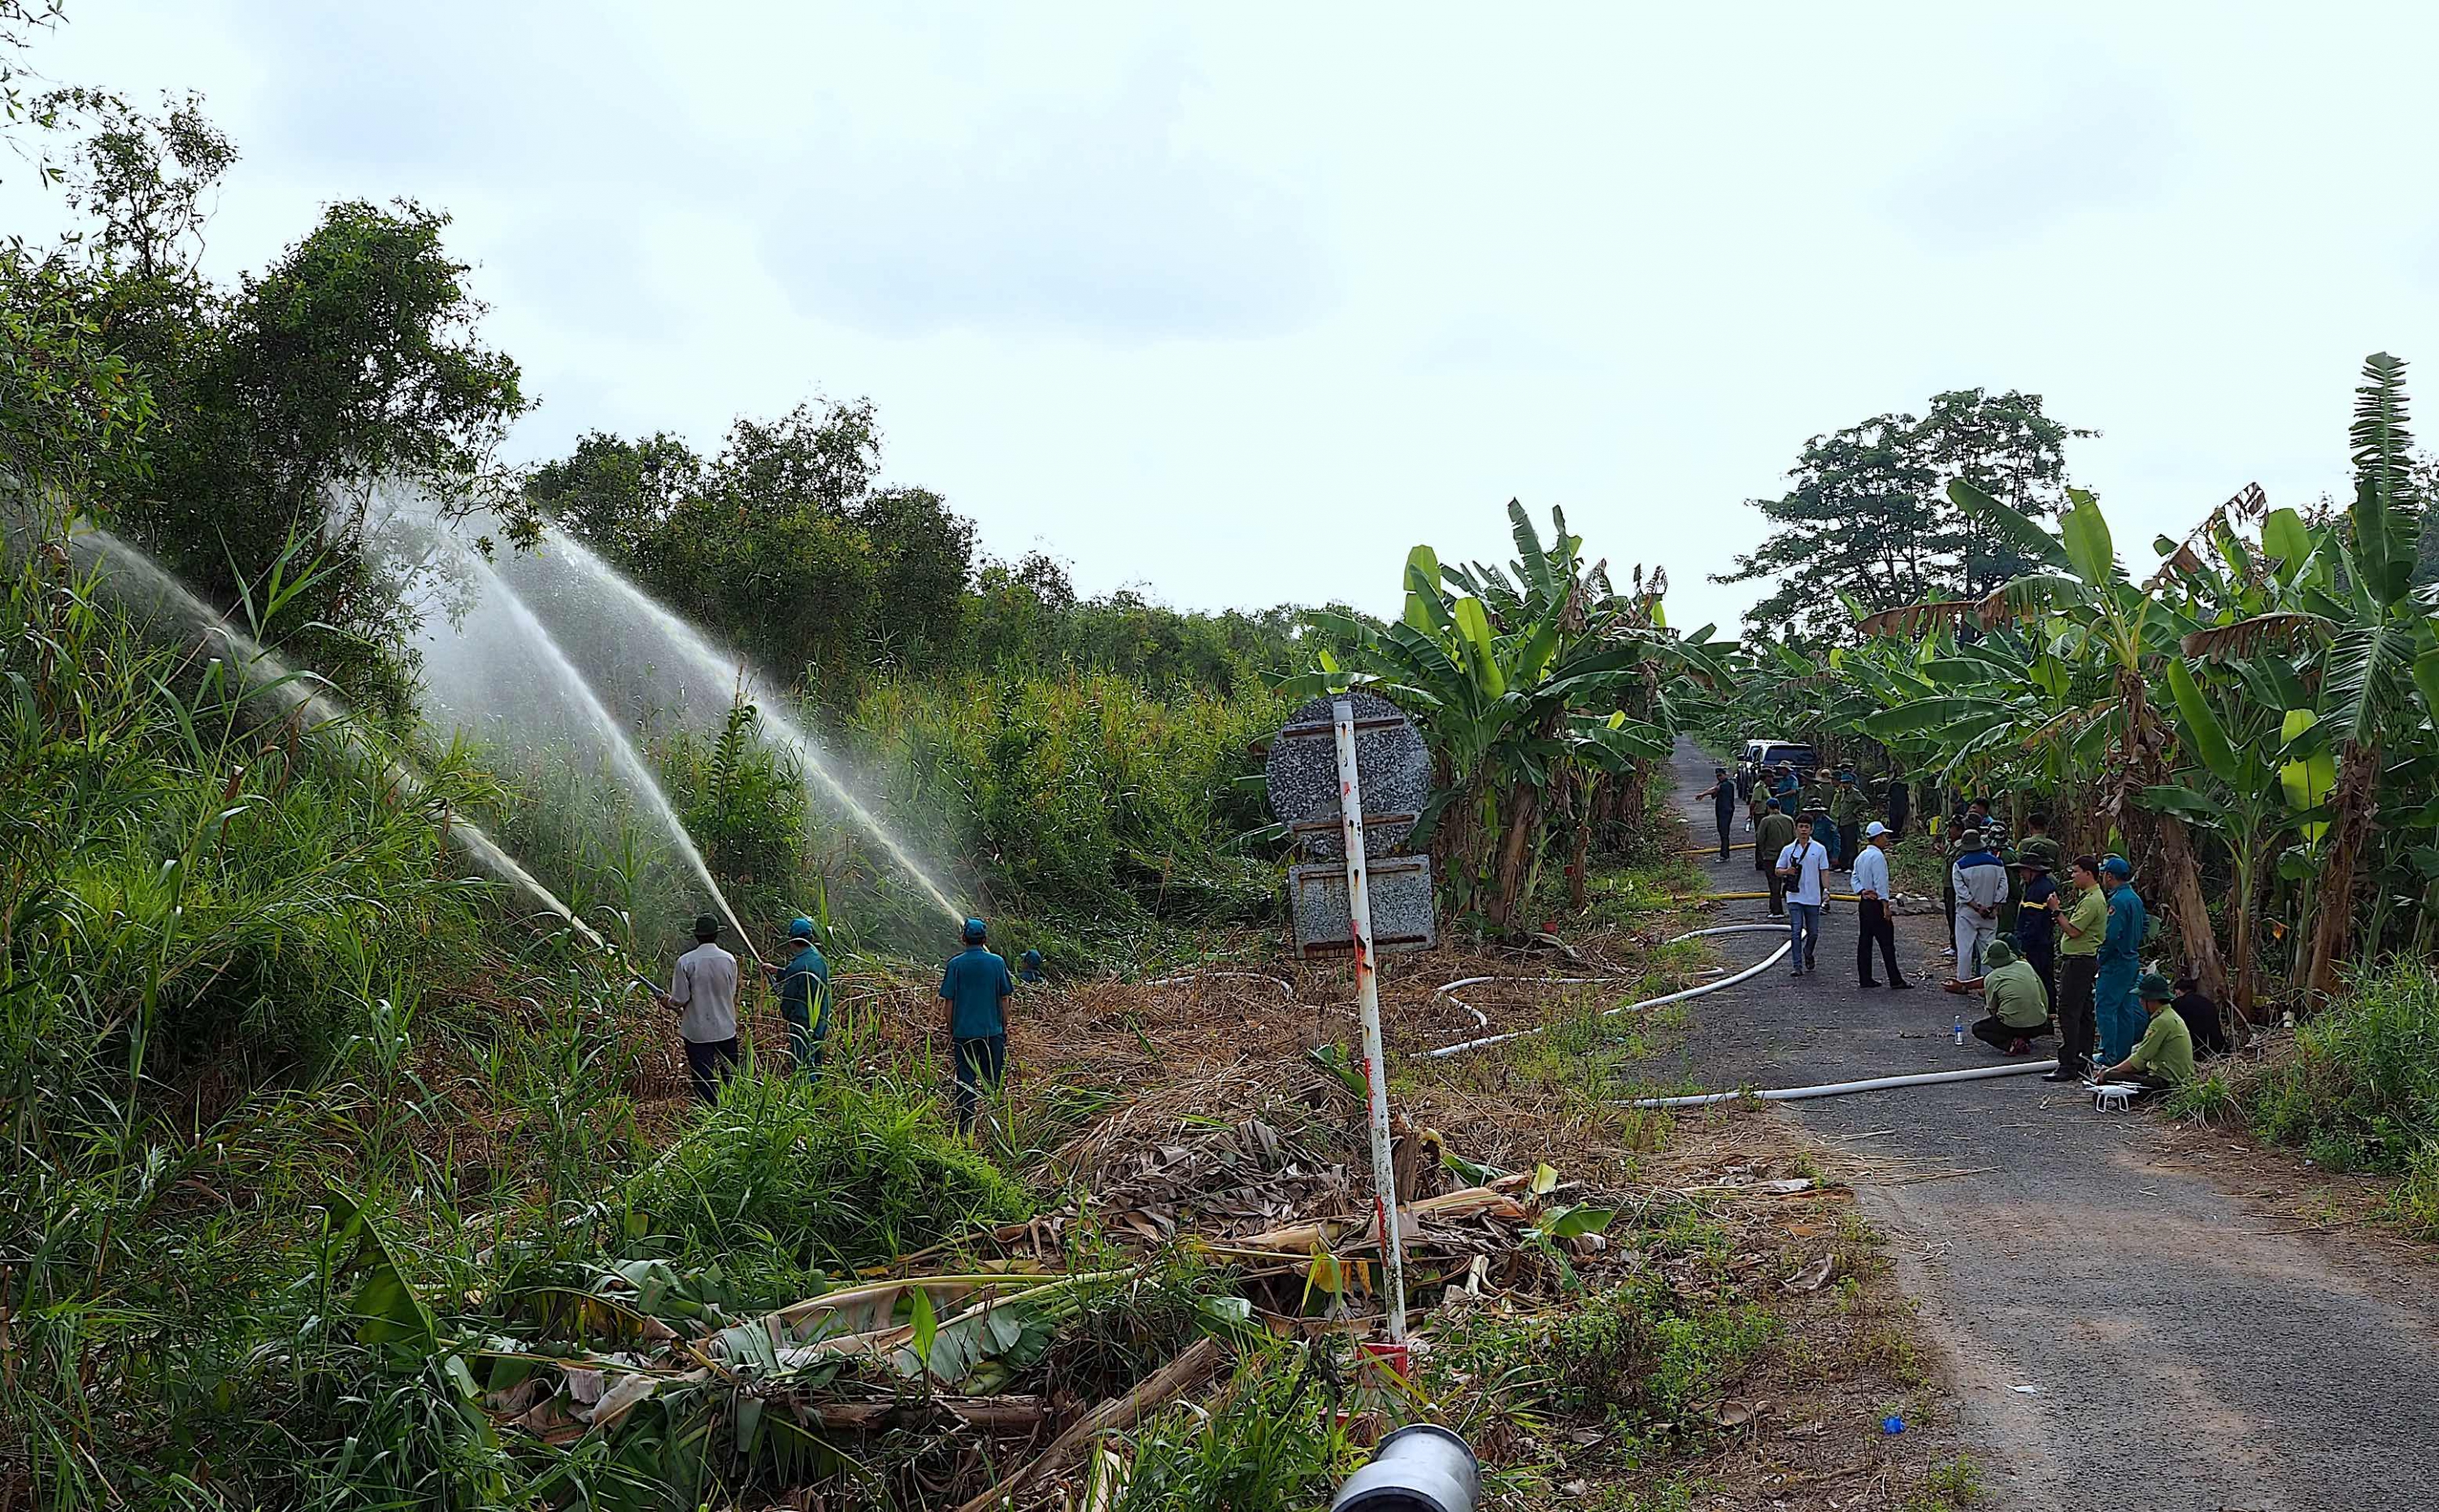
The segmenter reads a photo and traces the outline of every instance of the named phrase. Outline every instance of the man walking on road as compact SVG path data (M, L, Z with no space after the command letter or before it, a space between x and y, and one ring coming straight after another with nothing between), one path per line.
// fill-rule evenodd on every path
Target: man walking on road
M1724 766L1715 767L1714 786L1696 796L1712 798L1718 833L1718 860L1724 863L1730 859L1732 847L1731 836L1736 810L1736 795L1735 782Z
M2097 954L2095 981L2095 1013L2103 1063L2117 1065L2127 1058L2147 1028L2147 1016L2136 993L2140 968L2139 953L2148 931L2147 910L2131 885L2131 865L2124 858L2112 855L2101 862L2101 879L2108 892L2106 927Z
M1785 881L1777 869L1777 858L1795 838L1796 827L1791 817L1783 812L1777 799L1765 799L1763 816L1757 827L1754 852L1756 869L1764 880L1769 895L1769 914L1774 917L1784 916Z
M1873 975L1872 952L1877 944L1893 990L1911 987L1898 967L1891 905L1893 895L1885 849L1888 826L1875 819L1863 830L1863 847L1855 860L1849 880L1858 898L1859 935L1856 954L1860 987L1873 987L1880 985Z
M960 1133L971 1131L978 1094L995 1093L1005 1074L1006 1058L1006 1001L1014 994L1015 985L1005 959L986 948L987 927L981 918L968 918L961 933L966 949L947 962L937 996L949 1005L949 1023L957 1084L955 1106Z
M1800 819L1795 822L1795 839L1778 854L1777 871L1786 883L1786 907L1789 919L1793 975L1799 977L1815 969L1829 858L1825 847L1812 838L1810 820Z
M1986 830L1978 827L1967 831L1964 838L1965 850L1951 865L1950 883L1955 898L1954 931L1955 969L1959 979L1979 978L1985 969L1985 952L1997 935L2000 906L2007 898L2009 878L2004 863L1988 848Z
M659 995L663 1003L680 1012L679 1026L694 1093L702 1102L716 1101L718 1087L739 1062L739 1047L736 1016L739 972L736 957L716 944L721 925L715 916L703 914L695 920L696 948L677 958L669 991Z

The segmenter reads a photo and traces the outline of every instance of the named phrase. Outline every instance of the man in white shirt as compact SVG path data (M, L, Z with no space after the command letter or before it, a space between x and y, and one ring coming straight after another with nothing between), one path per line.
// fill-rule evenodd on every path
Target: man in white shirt
M2008 898L2009 873L2006 864L1988 847L1986 831L1976 827L1963 837L1964 851L1951 865L1950 884L1956 900L1954 923L1955 971L1959 979L1971 979L1984 975L1984 956L1989 943L1997 937L2000 907Z
M735 956L718 945L719 920L705 914L695 920L696 948L677 959L669 990L661 1000L680 1013L679 1027L696 1096L706 1102L716 1100L718 1087L739 1061L736 1012L739 970Z
M1798 818L1794 842L1783 847L1775 863L1778 874L1787 880L1786 897L1794 975L1799 976L1815 968L1823 907L1825 900L1825 878L1829 863L1826 847L1812 839L1811 820Z
M1864 830L1864 846L1857 856L1849 879L1858 897L1859 931L1857 960L1860 987L1872 987L1879 985L1873 975L1872 952L1877 942L1892 989L1909 988L1912 984L1905 979L1897 966L1891 904L1893 894L1886 852L1888 827L1876 819Z

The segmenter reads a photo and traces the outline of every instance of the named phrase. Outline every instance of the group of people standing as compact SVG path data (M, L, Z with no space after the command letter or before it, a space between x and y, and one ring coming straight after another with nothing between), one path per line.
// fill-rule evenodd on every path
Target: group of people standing
M1944 898L1955 967L1946 990L1981 996L1986 1012L1970 1026L1974 1036L2008 1055L2028 1055L2034 1041L2056 1037L2056 1065L2047 1079L2129 1079L2163 1087L2192 1076L2196 1047L2222 1051L2227 1043L2218 1009L2189 977L2173 984L2141 966L2151 921L2125 857L2086 854L2066 861L2042 814L2029 816L2023 840L2012 845L1985 799L1975 799L1950 823ZM1876 988L1875 955L1892 990L1912 987L1899 967L1888 852L1910 810L1901 781L1888 785L1890 820L1867 819L1868 802L1849 769L1810 790L1791 769L1745 769L1733 776L1723 765L1700 795L1713 801L1722 861L1732 854L1730 831L1740 809L1753 828L1754 867L1767 881L1771 914L1788 917L1792 975L1815 972L1830 873L1844 871L1857 907L1856 966L1859 987Z
M988 949L987 925L981 918L967 918L961 930L962 950L946 962L937 995L944 1005L956 1083L955 1111L959 1130L970 1131L980 1096L995 1093L1007 1071L1006 1005L1020 981L1042 982L1042 958L1037 951L1024 952L1022 971L1012 973L1006 959ZM738 1014L740 970L737 957L720 944L721 920L707 914L694 920L695 948L677 958L668 991L653 990L659 1002L679 1014L678 1027L695 1096L709 1103L739 1062ZM762 965L775 989L796 1075L818 1077L833 1014L830 969L810 917L796 916L787 928L785 963Z

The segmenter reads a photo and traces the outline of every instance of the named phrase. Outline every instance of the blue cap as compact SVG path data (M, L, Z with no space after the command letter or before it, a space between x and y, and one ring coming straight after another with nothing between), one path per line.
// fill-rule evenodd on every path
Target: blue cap
M2130 880L2132 869L2129 863L2121 857L2112 855L2106 858L2101 863L2101 873L2121 880Z
M808 916L798 916L792 920L787 934L791 939L811 940L814 936L814 927L812 922Z
M965 920L963 928L963 938L967 944L981 944L986 939L987 932L984 920L978 917L970 917Z

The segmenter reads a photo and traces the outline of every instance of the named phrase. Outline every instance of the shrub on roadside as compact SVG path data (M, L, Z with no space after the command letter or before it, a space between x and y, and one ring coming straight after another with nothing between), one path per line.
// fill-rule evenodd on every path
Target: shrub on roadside
M2345 991L2298 1030L2291 1051L2249 1081L2238 1093L2253 1129L2268 1140L2309 1148L2317 1161L2339 1168L2402 1173L2439 1137L2439 978L2420 963L2384 962L2356 975Z
M835 1272L891 1258L935 1243L970 1220L996 1222L1024 1216L1028 1202L1021 1187L944 1128L925 1095L888 1078L854 1084L836 1074L815 1082L791 1077L739 1077L629 1189L628 1203L653 1234L674 1241L682 1256L756 1256L774 1266ZM785 1292L798 1281L774 1270L766 1280ZM793 1297L774 1293L759 1299L777 1306ZM760 1290L732 1270L732 1279L749 1290Z

